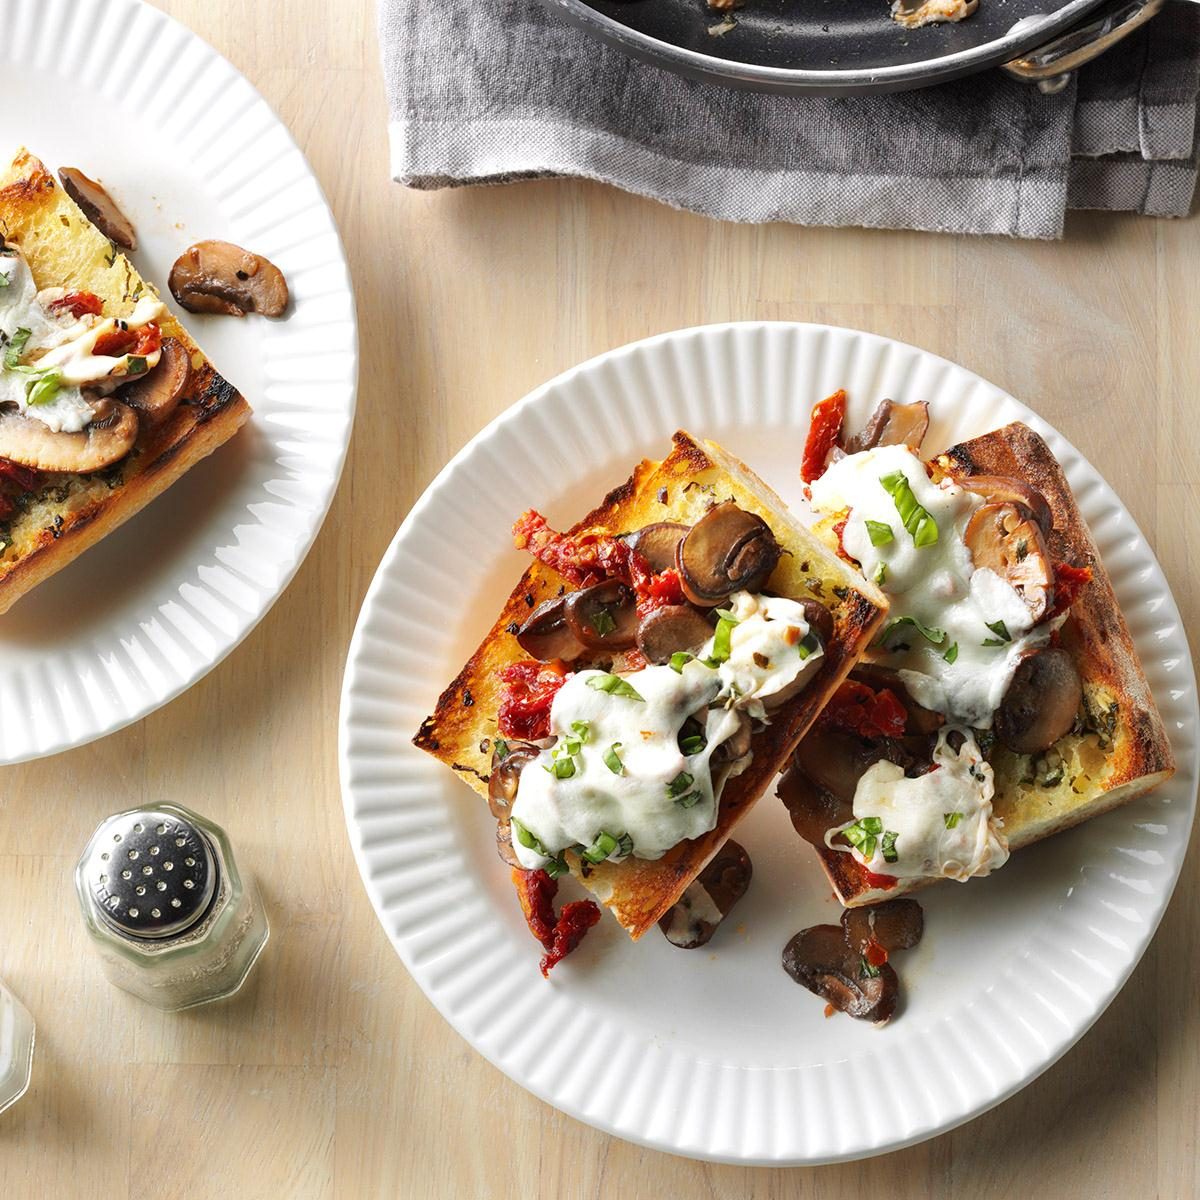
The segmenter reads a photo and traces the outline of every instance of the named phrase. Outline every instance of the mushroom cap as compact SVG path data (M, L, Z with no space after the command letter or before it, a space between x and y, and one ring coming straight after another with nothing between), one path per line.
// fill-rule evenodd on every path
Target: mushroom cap
M1004 476L980 475L952 476L955 484L983 498L989 503L1005 503L1023 506L1030 511L1043 533L1048 533L1053 525L1053 517L1047 501L1041 492L1024 481Z
M965 529L964 539L976 569L988 568L1010 583L1024 601L1035 624L1045 616L1053 601L1054 573L1042 529L1031 510L1023 504L1004 501L985 504L975 511Z
M636 610L636 598L632 590L620 581L608 579L565 595L564 613L566 621L572 632L585 648L593 650L617 651L633 647L637 639L638 620Z
M845 453L851 454L884 445L905 444L911 451L918 452L928 427L928 403L923 401L907 404L898 404L888 399L881 401L865 427L845 444Z
M104 187L75 167L61 167L58 173L63 188L88 219L111 242L127 250L133 251L137 249L137 238L135 228Z
M777 794L787 809L796 832L809 844L821 847L827 831L853 820L852 804L816 784L794 760L779 780Z
M539 752L536 747L528 743L508 743L508 752L502 757L494 751L488 783L488 805L492 814L497 820L508 821L518 791L520 775L526 766L536 758Z
M687 525L674 522L658 522L646 526L628 535L625 539L630 546L643 556L652 572L658 574L676 565L677 545L691 528Z
M677 563L684 593L691 602L703 607L714 607L726 601L732 593L741 590L755 591L765 585L780 557L781 550L771 529L763 519L738 507L733 501L726 501L713 507L680 541L677 548Z
M682 949L695 949L708 943L721 922L748 889L754 871L747 851L738 843L729 838L691 884L680 899L658 922L668 941ZM701 916L686 903L692 890L702 888L720 914L720 920L716 922ZM681 905L685 906L687 921L683 929L678 929L675 918Z
M286 280L277 267L266 258L224 241L209 240L195 243L177 259L171 270L168 282L173 296L187 311L211 313L240 317L252 312L273 317L281 316L288 306L289 294Z
M783 951L782 962L784 969L796 982L825 999L837 1009L855 1018L882 1024L893 1015L899 995L899 981L893 968L886 961L870 974L865 970L862 956L848 945L841 926L819 925L801 931L788 942Z
M897 898L873 905L843 910L841 921L845 940L852 950L863 956L872 941L888 952L911 949L919 943L923 934L924 925L923 912L919 903L911 898Z
M188 384L191 374L191 362L189 352L178 339L169 337L162 342L159 362L150 372L136 377L120 391L120 400L137 411L145 425L155 428L165 422L176 410Z
M533 610L515 635L521 648L532 657L544 662L549 662L558 659L569 662L579 657L583 652L585 647L567 620L567 596L560 596L544 601Z
M1032 652L1020 662L994 718L995 734L1005 746L1019 754L1037 754L1046 751L1072 729L1082 701L1082 682L1073 657L1065 649L1048 647Z
M135 443L139 428L138 416L129 407L110 398L98 400L93 407L95 415L91 423L81 432L55 432L38 419L13 412L0 412L0 457L41 471L85 474L108 467L125 456Z
M713 627L701 611L688 604L663 606L652 611L643 618L637 629L637 645L648 662L656 664L667 663L675 652L695 652L712 636Z

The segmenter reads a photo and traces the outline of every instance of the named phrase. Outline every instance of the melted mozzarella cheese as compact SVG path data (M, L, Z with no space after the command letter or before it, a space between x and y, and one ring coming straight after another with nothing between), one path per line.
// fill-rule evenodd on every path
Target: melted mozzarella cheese
M933 755L933 769L914 779L907 778L902 768L886 760L873 764L858 781L853 804L855 819L877 818L883 827L866 857L860 849L833 843L833 837L850 826L840 826L826 833L826 846L849 853L872 872L900 878L944 877L960 881L987 874L1007 862L1008 848L999 820L993 816L994 775L969 731L957 730L964 740L957 754L948 742L950 730L941 730ZM895 850L895 862L884 858L884 837Z
M127 318L76 317L67 310L56 312L49 306L66 294L61 287L37 292L29 266L19 253L11 251L0 256L0 274L8 282L0 286L0 331L4 348L29 331L15 370L0 361L0 404L13 404L22 414L38 419L54 432L80 432L93 420L93 409L82 389L105 394L124 382L130 371L131 355L108 356L94 353L98 339L120 327L136 331L161 318L166 310L159 300L144 296ZM30 387L39 377L49 374L57 376L60 385L49 402L29 403ZM147 372L159 364L160 350L144 356Z
M890 621L907 616L946 635L933 644L915 626L897 627L874 657L897 669L915 701L965 725L988 729L1022 657L1048 642L1053 626L1048 622L1034 628L1030 612L1013 586L989 569L975 569L963 537L965 527L983 499L949 481L932 483L920 459L903 445L880 447L842 458L811 484L812 504L826 514L850 510L842 538L846 552L859 562L866 577L879 581L891 600ZM898 471L905 477L918 503L931 515L939 530L937 543L918 547L903 525L892 494L880 483L881 478ZM868 521L889 527L892 537L879 546L872 541ZM1010 639L1005 641L991 627L1002 621Z

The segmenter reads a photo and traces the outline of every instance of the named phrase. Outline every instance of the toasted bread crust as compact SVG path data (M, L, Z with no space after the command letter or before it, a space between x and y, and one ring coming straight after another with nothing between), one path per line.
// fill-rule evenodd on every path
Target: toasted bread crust
M574 874L609 908L634 939L646 932L675 902L770 783L821 708L874 635L887 612L884 596L829 552L789 514L781 499L744 465L711 442L701 443L680 431L669 456L661 462L645 461L570 531L620 534L663 519L695 523L713 503L730 498L767 520L786 553L768 584L769 591L798 598L813 596L833 613L835 634L825 649L823 664L800 694L771 714L771 723L754 735L752 765L724 786L716 828L704 837L681 843L659 860L630 859L591 867L568 855ZM511 633L540 602L570 587L557 573L535 561L525 572L484 641L445 691L413 740L415 744L447 764L485 799L501 689L499 677L504 667L526 657Z
M160 323L164 336L177 338L191 355L192 373L180 406L161 428L142 431L133 451L117 466L94 476L46 475L38 495L71 492L61 501L38 501L8 523L8 547L0 556L0 613L140 510L207 455L234 435L250 416L250 407L240 393L221 377L178 320L168 313ZM138 296L157 293L91 224L37 158L22 150L0 183L0 232L23 251L39 287L58 286L93 292L104 302L106 314L124 315L133 310Z
M1092 577L1080 593L1061 632L1061 645L1072 653L1084 682L1085 702L1115 719L1111 739L1091 733L1071 733L1055 747L1072 766L1058 786L1042 786L1027 778L1029 759L1001 750L993 756L995 780L994 812L1002 819L1011 850L1019 849L1115 808L1170 778L1176 768L1172 750L1109 578L1061 468L1044 440L1025 424L1016 423L953 447L935 460L935 469L950 475L998 475L1026 481L1046 498L1054 521L1047 543L1054 560L1092 569ZM903 880L888 889L871 886L862 867L847 853L817 848L836 894L847 908L879 902L938 880Z

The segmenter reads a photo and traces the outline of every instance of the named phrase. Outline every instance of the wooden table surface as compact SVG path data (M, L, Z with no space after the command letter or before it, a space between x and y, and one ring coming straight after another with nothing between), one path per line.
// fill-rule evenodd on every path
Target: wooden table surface
M370 1L158 0L244 70L292 129L323 183L343 234L357 288L363 350L358 425L341 487L318 543L290 588L244 645L188 693L136 726L73 752L0 772L0 972L39 1021L34 1083L24 1100L0 1119L0 1195L15 1200L67 1197L559 1197L856 1197L868 1195L1195 1197L1200 1088L1199 866L1194 853L1157 938L1122 993L1076 1049L1008 1103L951 1134L882 1159L819 1169L765 1170L703 1165L627 1145L559 1114L506 1079L450 1030L408 977L369 907L344 832L336 765L336 711L346 649L364 590L395 528L438 469L485 422L543 380L595 353L668 328L741 318L818 320L889 334L959 361L1026 401L1067 435L1115 486L1156 549L1191 628L1200 617L1195 544L1200 535L1200 223L1074 215L1063 244L717 224L589 183L550 182L432 194L409 193L389 181L384 104ZM171 1016L156 1013L104 982L75 913L69 872L94 823L119 806L165 799L186 802L227 826L245 864L263 880L274 931L256 973L233 1002Z

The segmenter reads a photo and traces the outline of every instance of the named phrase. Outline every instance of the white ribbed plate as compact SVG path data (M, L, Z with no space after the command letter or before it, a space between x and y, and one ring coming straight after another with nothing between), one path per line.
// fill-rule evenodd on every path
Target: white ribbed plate
M338 482L352 426L357 374L357 331L349 276L331 214L304 157L264 100L230 64L184 27L137 0L0 0L0 72L3 76L2 162L24 143L52 168L72 164L103 180L137 225L140 247L132 259L173 305L165 284L172 262L192 242L210 237L232 241L272 258L288 278L295 305L283 321L180 315L222 374L244 393L255 412L245 429L131 521L0 617L0 765L51 754L98 738L148 714L202 677L248 633L289 583L320 528Z
M1076 450L1025 407L979 377L919 349L850 330L797 324L746 324L681 331L613 351L561 376L503 414L451 460L410 513L389 549L367 596L350 651L341 711L341 774L349 832L369 894L391 939L414 978L453 1026L492 1062L535 1094L584 1121L634 1141L693 1157L752 1163L813 1163L866 1156L927 1138L983 1111L1034 1078L1077 1039L1110 1001L1141 956L1171 895L1188 839L1197 781L1196 683L1178 612L1153 554L1116 496ZM1019 418L1041 431L1061 460L1110 571L1179 759L1180 775L1157 793L1021 854L992 878L922 892L927 934L898 964L908 1001L884 1031L841 1017L825 1020L821 1002L785 977L778 956L791 933L838 915L812 851L795 836L780 802L768 794L736 833L755 862L754 881L732 920L705 950L682 953L654 931L636 945L605 919L547 983L494 844L494 823L474 793L408 741L486 629L526 563L510 544L509 523L526 506L537 506L560 528L584 513L643 456L662 456L676 427L716 439L759 471L790 503L799 499L798 466L810 405L842 385L852 396L851 428L859 426L879 398L930 399L934 418L926 446L937 449Z

